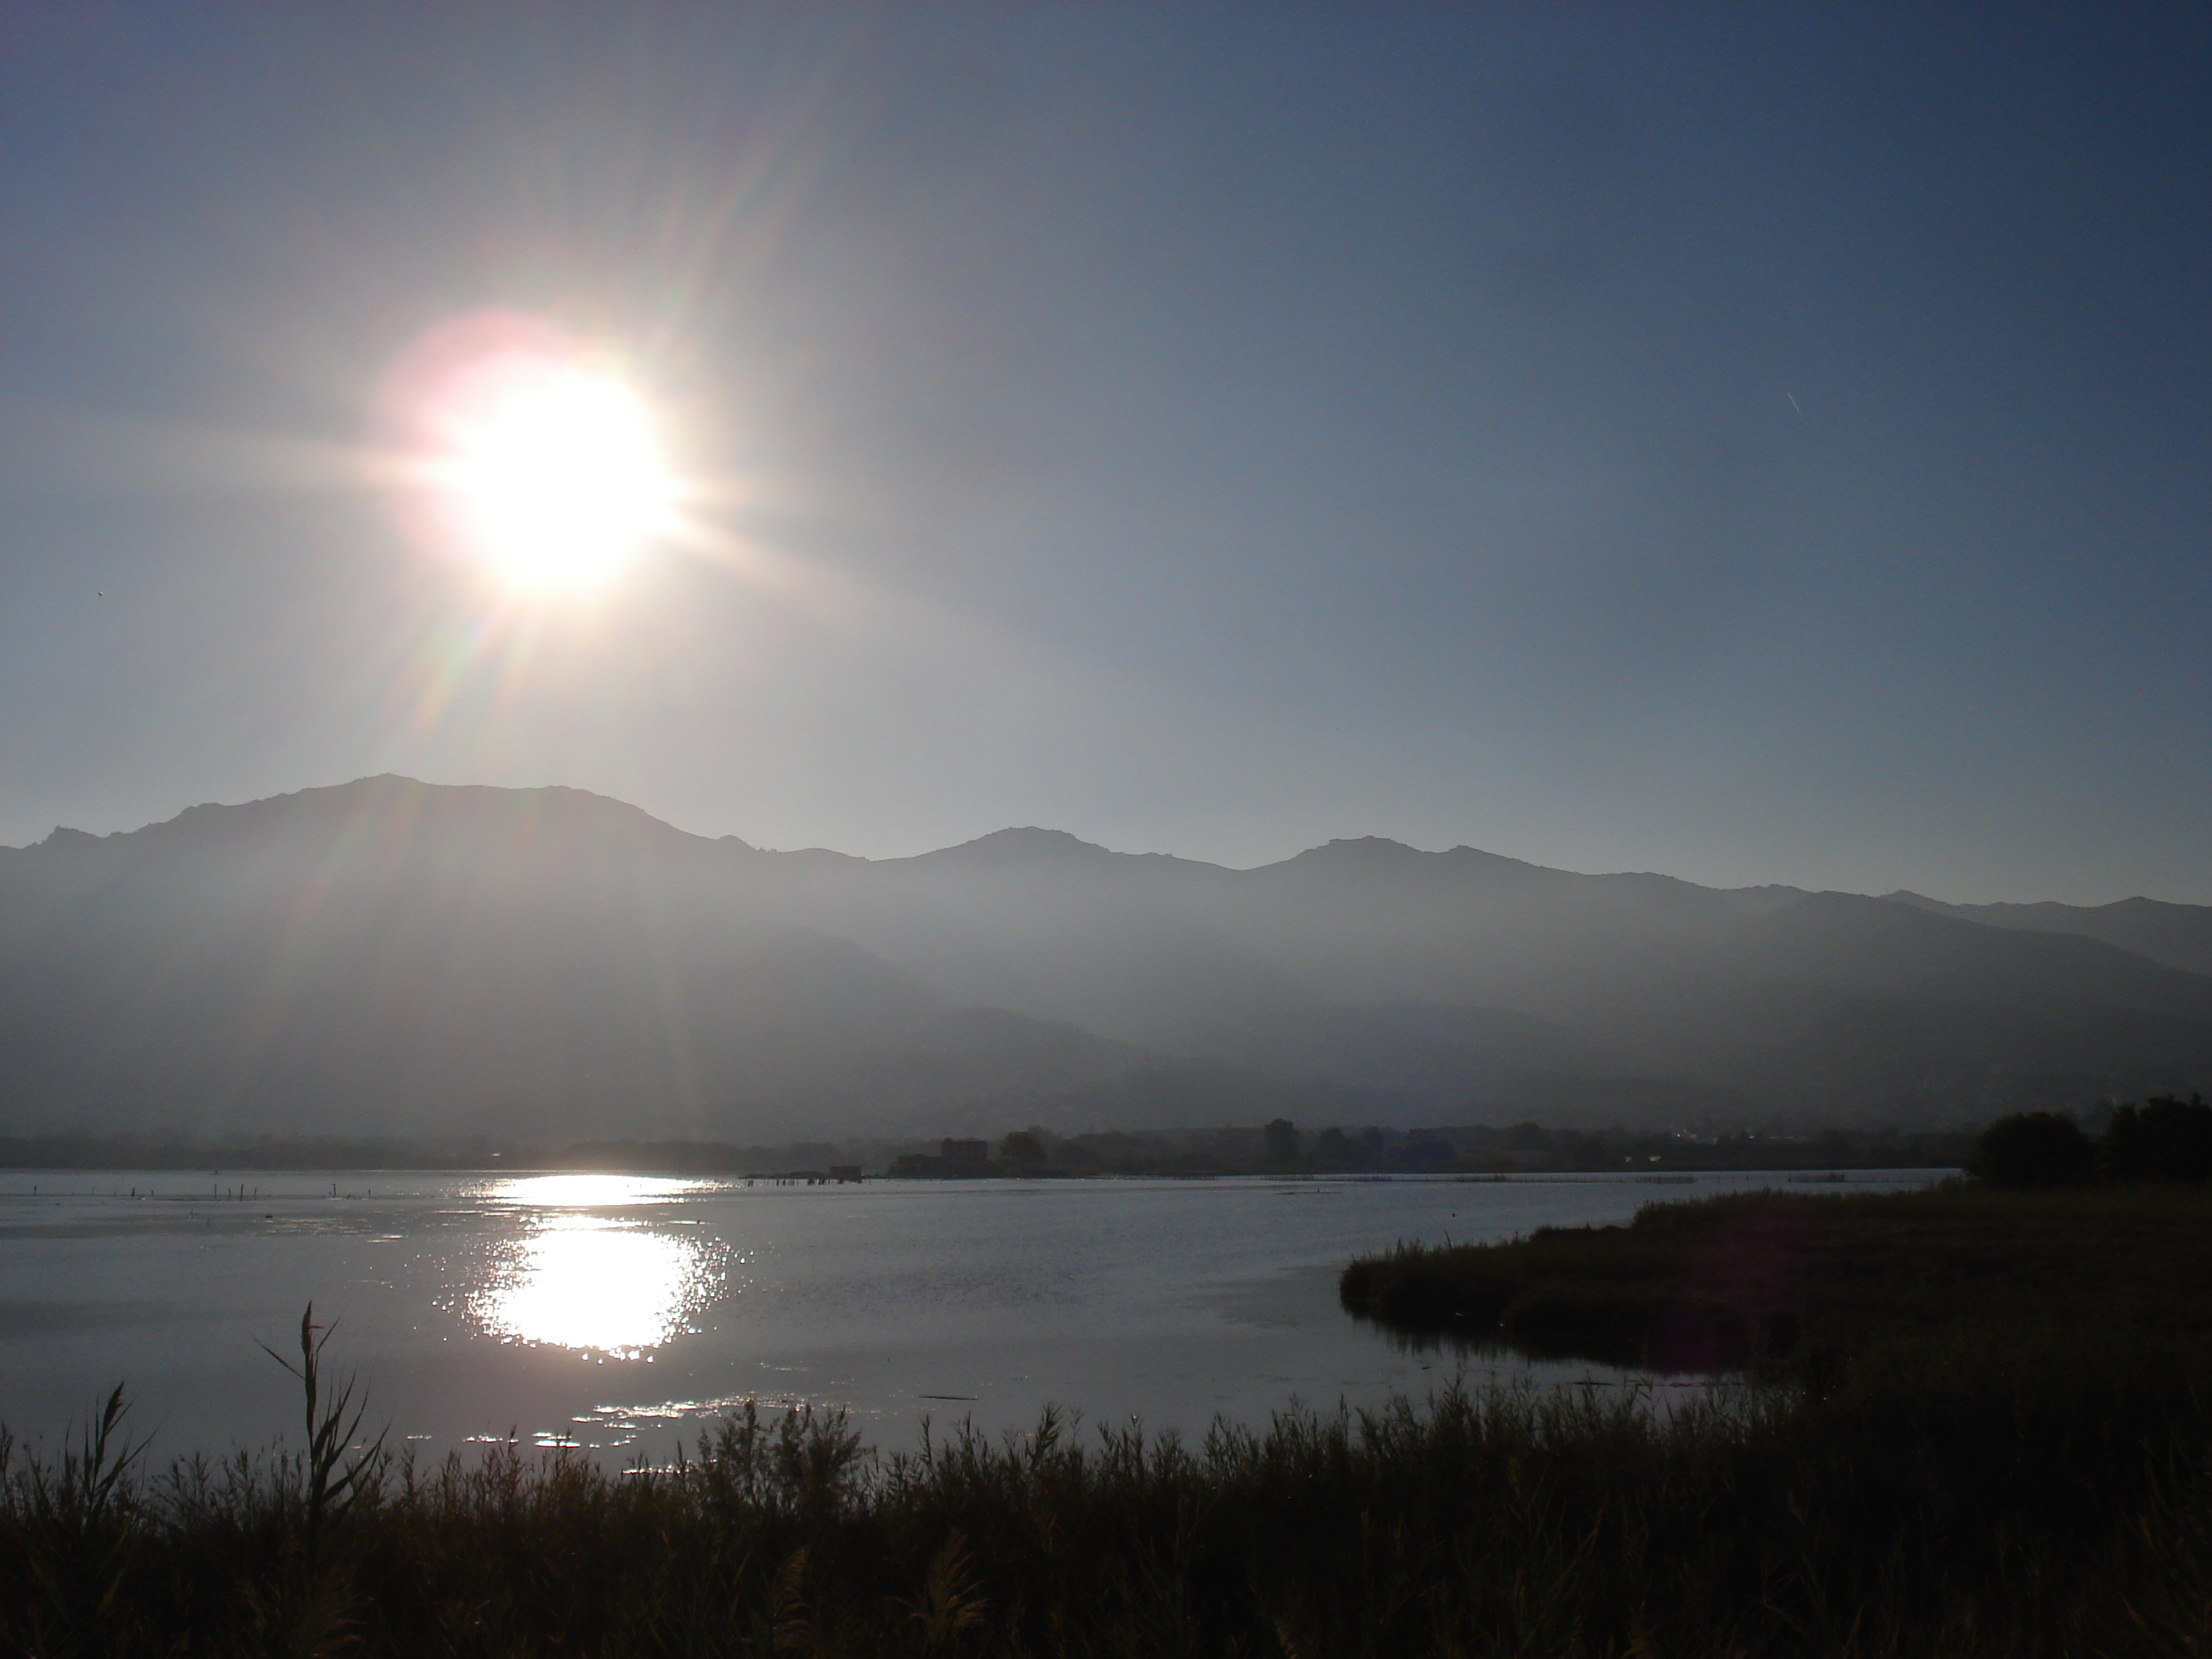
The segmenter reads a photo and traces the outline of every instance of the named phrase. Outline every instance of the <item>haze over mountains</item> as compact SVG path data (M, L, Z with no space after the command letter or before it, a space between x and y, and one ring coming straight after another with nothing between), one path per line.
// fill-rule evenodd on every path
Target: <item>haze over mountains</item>
M992 1132L1030 1121L1066 1131L1254 1121L1730 1125L1787 1120L1924 1127L2212 1085L2212 908L2166 904L1966 906L1774 888L1717 890L1656 875L1572 875L1463 848L1433 854L1379 840L1339 841L1255 871L1108 851L1051 830L1013 829L916 858L877 861L700 838L585 791L441 787L388 776L236 806L200 806L149 829L100 838L62 829L34 848L0 849L0 1130L770 1139L804 1134Z

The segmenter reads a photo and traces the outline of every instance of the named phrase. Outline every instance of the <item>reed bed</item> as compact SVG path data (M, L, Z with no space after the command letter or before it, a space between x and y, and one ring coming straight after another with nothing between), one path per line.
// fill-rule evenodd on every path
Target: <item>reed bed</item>
M1863 1372L1896 1363L1895 1352L1950 1340L1971 1327L2002 1346L2044 1331L2087 1346L2154 1342L2179 1352L2212 1353L2212 1188L2149 1185L2069 1191L2008 1192L1959 1181L1907 1193L1745 1193L1645 1206L1627 1226L1541 1228L1522 1238L1480 1244L1404 1244L1353 1261L1340 1278L1346 1310L1397 1331L1689 1371L1752 1367L1826 1386L1808 1367L1854 1363Z
M1635 1391L1452 1388L1374 1413L1288 1411L1254 1430L1221 1423L1196 1442L1047 1413L1032 1432L992 1440L962 1428L887 1456L866 1449L840 1413L740 1412L672 1465L611 1472L576 1453L504 1448L422 1465L347 1432L352 1402L325 1385L307 1413L303 1446L142 1467L120 1391L69 1446L33 1457L0 1439L0 1650L27 1655L890 1655L1248 1656L2193 1654L2207 1651L2212 1591L2199 1416L2188 1377L2063 1366L2033 1376L1961 1352L1934 1356L1896 1387L1817 1400L1779 1388L1725 1389L1670 1412ZM319 1383L316 1338L302 1331L306 1377Z

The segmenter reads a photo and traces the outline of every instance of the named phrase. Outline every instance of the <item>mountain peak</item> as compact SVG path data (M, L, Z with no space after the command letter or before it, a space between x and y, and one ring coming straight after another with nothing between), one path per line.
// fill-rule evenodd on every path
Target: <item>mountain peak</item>
M911 862L980 867L1003 867L1021 865L1083 863L1094 866L1118 857L1109 849L1081 840L1069 832L1030 826L1000 830L958 845L920 855Z
M1295 855L1294 860L1328 861L1336 864L1357 864L1370 865L1401 864L1433 858L1433 854L1385 837L1370 836L1353 838L1333 838L1322 845Z
M1395 870L1431 869L1439 871L1477 869L1500 871L1540 872L1541 866L1462 844L1443 852L1428 852L1386 837L1371 836L1354 838L1337 838L1295 855L1286 863L1310 869L1356 870L1380 873Z
M205 803L185 809L173 817L108 840L140 854L156 848L185 847L222 851L292 845L306 848L335 844L351 855L380 848L389 853L433 842L522 848L595 842L605 847L654 842L710 845L621 800L569 787L515 787L435 784L387 773L236 805Z

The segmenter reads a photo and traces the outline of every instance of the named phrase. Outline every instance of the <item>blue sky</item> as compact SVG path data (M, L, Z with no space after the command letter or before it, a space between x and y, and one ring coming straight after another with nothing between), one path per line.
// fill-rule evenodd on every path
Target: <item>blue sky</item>
M2212 898L2212 482L2205 275L2212 246L2212 26L2199 9L463 6L15 8L0 35L0 843L398 769L441 781L588 787L705 833L889 856L1034 822L1111 845L1254 865L1338 835L1477 846L1551 865L1979 899ZM346 471L383 372L425 329L487 307L551 318L631 357L694 468L730 483L721 554L671 550L589 600L518 610L408 541Z

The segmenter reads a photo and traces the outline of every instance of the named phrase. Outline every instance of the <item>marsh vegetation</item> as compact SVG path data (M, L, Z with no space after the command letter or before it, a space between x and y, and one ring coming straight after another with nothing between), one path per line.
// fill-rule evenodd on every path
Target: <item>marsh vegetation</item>
M1917 1634L1863 1626L1855 1647L1830 1630L1786 1651L2203 1652L2212 1638L2203 1526L2212 1356L2212 1198L2202 1183L2112 1177L2100 1184L2008 1189L1961 1180L1918 1192L1837 1195L1765 1192L1647 1206L1626 1226L1539 1229L1525 1237L1486 1245L1406 1245L1353 1261L1340 1278L1340 1297L1355 1314L1443 1346L1495 1344L1675 1370L1734 1371L1765 1416L1730 1421L1720 1461L1748 1472L1769 1447L1796 1468L1784 1481L1821 1521L1812 1533L1791 1507L1730 1498L1751 1555L1763 1557L1773 1527L1810 1549L1799 1584L1863 1592L1851 1562L1887 1549L1899 1577L1860 1607L1894 1607L1905 1581L1951 1584L1949 1609ZM1714 1517L1685 1508L1663 1524L1710 1528ZM2025 1597L2054 1598L2034 1620L2018 1623ZM1694 1414L1700 1435L1727 1413ZM1729 1638L1759 1650L1739 1624Z
M423 1466L362 1437L310 1330L295 1368L313 1386L302 1441L266 1451L142 1467L119 1395L66 1449L8 1458L0 1499L0 1650L29 1654L1164 1655L2198 1653L2212 1590L2197 1344L2141 1329L2118 1349L2053 1327L1991 1348L1984 1329L1935 1333L1844 1367L1826 1389L1721 1388L1668 1412L1636 1391L1449 1389L1374 1413L1288 1411L1251 1430L1222 1423L1194 1442L1047 1413L1030 1432L993 1440L958 1430L878 1455L839 1413L737 1412L672 1463L615 1473L575 1452L504 1445Z

